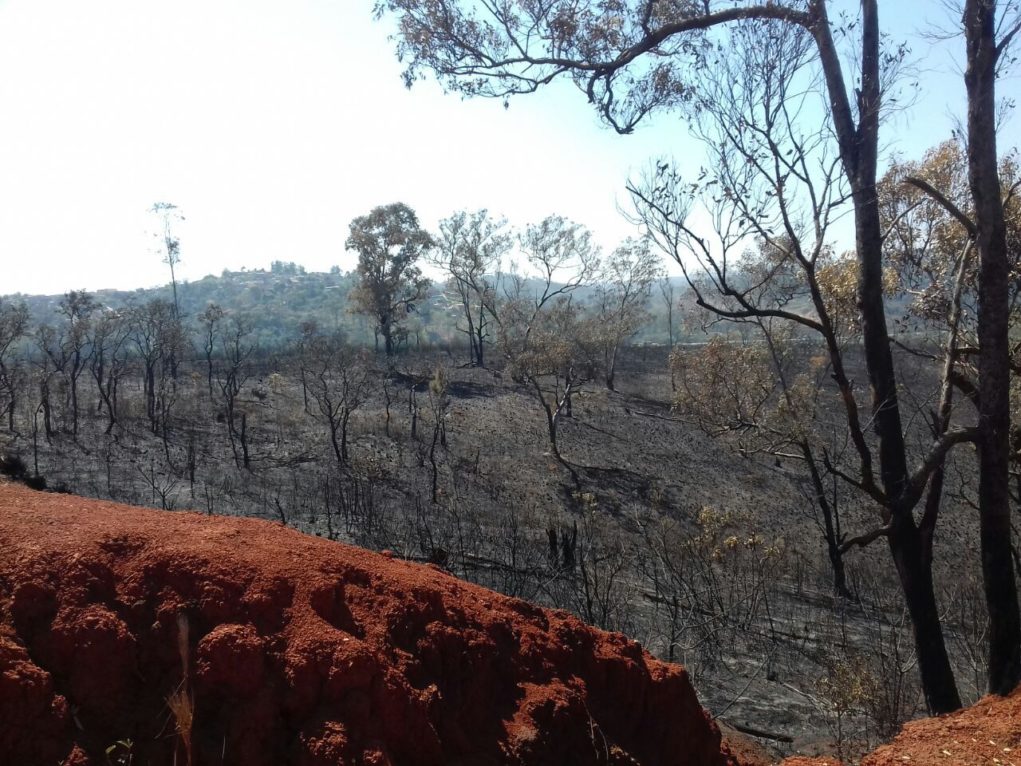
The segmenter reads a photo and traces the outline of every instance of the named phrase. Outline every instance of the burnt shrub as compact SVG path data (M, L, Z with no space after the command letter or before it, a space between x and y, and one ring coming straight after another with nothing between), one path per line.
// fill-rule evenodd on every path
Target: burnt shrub
M11 453L0 455L0 473L14 479L23 480L28 472L27 466L24 461L19 455Z

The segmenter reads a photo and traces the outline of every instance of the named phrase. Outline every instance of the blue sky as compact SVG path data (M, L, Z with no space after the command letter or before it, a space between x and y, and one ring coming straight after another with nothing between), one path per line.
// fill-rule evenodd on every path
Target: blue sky
M663 117L626 138L603 128L581 94L566 83L514 101L508 110L496 102L447 96L431 81L405 90L386 24L371 20L371 0L175 0L0 0L0 293L149 286L167 281L166 268L154 250L155 221L146 211L155 201L171 201L182 209L180 278L193 280L229 268L263 268L273 260L292 260L316 270L353 267L354 256L342 249L349 221L376 205L401 200L414 207L427 227L459 208L486 207L521 225L555 212L589 225L606 248L634 231L616 212L627 176L656 155L671 154L696 167L701 153L677 118ZM909 39L922 69L922 98L887 128L887 149L913 158L946 135L963 109L963 84L951 58L959 41L934 46L914 34L928 23L952 24L940 0L897 2L883 3L884 26ZM1001 138L1001 148L1017 144L1016 117ZM1001 82L1001 94L1019 93L1015 76Z

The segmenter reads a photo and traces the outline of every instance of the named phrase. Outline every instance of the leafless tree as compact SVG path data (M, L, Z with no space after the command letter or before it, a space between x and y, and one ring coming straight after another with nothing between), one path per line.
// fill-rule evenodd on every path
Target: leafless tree
M366 401L370 386L370 366L369 361L338 337L315 336L310 338L304 355L306 360L303 364L309 394L315 403L317 412L328 428L332 448L339 465L345 466L349 463L348 434L351 415Z
M489 326L497 289L497 278L501 263L513 246L513 238L504 219L494 219L485 209L473 212L461 211L440 222L440 235L433 258L450 277L450 284L465 320L465 327L460 329L468 336L473 365L485 367L485 346L490 337Z
M210 303L199 316L202 335L203 349L206 361L207 371L207 384L210 397L214 396L213 381L214 373L213 356L216 349L218 337L225 313L223 309L215 303Z
M180 323L175 319L173 305L164 300L155 298L143 304L129 308L132 328L132 340L142 367L143 387L150 430L155 434L162 432L161 414L167 411L167 398L173 395L174 360L182 343Z
M618 358L621 348L648 320L647 308L652 286L661 273L658 253L652 251L649 241L629 239L616 248L604 262L597 290L598 317L596 330L598 343L602 352L602 370L605 383L609 390L614 391Z
M967 66L964 79L968 97L967 133L968 139L968 176L974 204L974 235L979 263L979 420L980 424L979 477L979 511L983 570L986 601L990 616L989 691L1003 695L1010 694L1021 679L1021 612L1012 562L1009 482L1010 433L1010 357L1008 281L1010 266L997 148L996 78L1007 58L1005 54L1021 27L1021 13L1016 2L1005 2L999 15L996 0L966 0L962 19L967 53Z
M131 329L126 315L114 311L101 309L91 324L90 342L92 350L90 362L90 369L99 394L96 411L100 414L105 407L107 415L106 434L110 434L116 424L118 415L118 386L128 368L128 341Z
M16 370L17 363L14 356L18 343L28 332L29 312L24 303L16 303L0 298L0 394L3 398L3 408L0 412L0 418L6 415L8 430L13 433L15 429L15 414L18 388Z
M66 374L72 423L72 434L77 437L79 430L80 416L78 390L79 381L88 364L89 357L92 353L89 330L93 315L97 307L95 300L83 290L67 292L58 305L58 312L65 317L66 326L61 328L59 354L65 361L60 370Z
M221 338L222 351L221 356L221 369L217 371L217 382L221 393L224 406L224 421L227 428L228 438L237 468L250 469L250 458L247 434L247 413L239 410L239 396L251 373L249 364L249 360L255 349L255 345L248 339L252 331L250 325L240 317L232 316L223 330ZM240 413L240 424L237 422Z
M559 216L550 216L538 224L528 226L520 238L520 246L535 277L513 274L494 309L499 345L515 380L525 385L545 412L551 452L577 481L577 474L563 457L557 440L559 420L570 410L572 396L592 374L578 345L580 309L571 299L574 292L592 278L599 268L599 253L586 229Z

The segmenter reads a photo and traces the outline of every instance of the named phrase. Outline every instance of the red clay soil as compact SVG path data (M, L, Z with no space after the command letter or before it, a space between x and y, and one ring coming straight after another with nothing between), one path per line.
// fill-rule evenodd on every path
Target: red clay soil
M903 766L907 764L945 764L949 766L1021 766L1021 686L1008 697L987 696L971 707L952 714L909 722L892 742L877 749L862 760L861 766ZM840 766L831 759L786 759L782 766Z
M0 764L147 764L329 765L507 764L724 764L718 728L703 713L683 668L658 662L625 637L591 629L564 612L546 610L465 583L433 567L410 564L256 520L160 512L0 484Z

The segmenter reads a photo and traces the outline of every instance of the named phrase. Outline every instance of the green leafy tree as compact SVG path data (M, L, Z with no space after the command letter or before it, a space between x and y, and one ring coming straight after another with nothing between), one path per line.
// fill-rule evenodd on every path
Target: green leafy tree
M392 357L397 349L405 317L426 297L429 280L423 276L418 261L433 248L433 238L420 226L415 211L401 202L374 208L369 214L354 219L350 225L350 234L345 243L346 249L357 251L359 258L357 270L360 282L352 295L355 310L372 317L376 323L376 332L383 337L387 357Z

